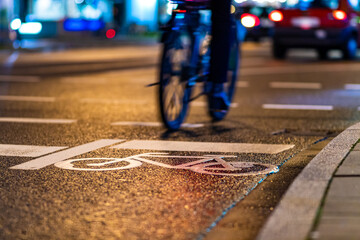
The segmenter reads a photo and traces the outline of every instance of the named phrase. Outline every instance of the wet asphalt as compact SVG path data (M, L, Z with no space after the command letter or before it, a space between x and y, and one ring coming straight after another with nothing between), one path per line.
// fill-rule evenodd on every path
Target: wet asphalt
M261 164L281 165L318 141L334 136L360 119L360 93L355 90L344 90L344 84L360 84L360 63L343 61L335 57L327 61L318 61L314 53L310 51L294 51L284 62L271 59L268 43L258 44L244 44L240 80L246 82L245 86L238 87L234 101L236 105L224 121L213 124L207 114L205 98L201 98L191 108L187 122L205 124L199 128L184 128L176 132L167 132L163 127L111 125L116 122L159 122L156 87L144 87L156 81L160 47L155 45L108 48L94 48L85 50L71 49L64 52L19 52L15 62L8 62L11 52L1 52L2 75L36 77L39 81L29 82L0 81L0 94L6 96L29 96L54 97L51 102L0 100L0 117L55 119L72 119L77 121L70 124L55 124L0 122L0 144L74 147L103 139L171 141L295 145L289 149L275 154L244 152L203 152L189 151L185 148L180 151L160 151L179 158L148 157L148 159L173 166L191 161L192 157L208 155L235 156L224 159L233 162L255 163L252 175L229 176L199 173L191 169L174 169L144 162L139 166L129 169L102 171L84 171L64 169L51 165L35 170L21 170L9 168L36 158L0 155L0 239L202 239L228 211L235 204L243 199L256 187L260 187L267 174L256 174L263 168ZM122 158L158 151L145 149L140 145L135 149L121 149L108 146L71 157L71 159L91 158L90 163L101 162L100 158ZM264 109L262 104L333 105L333 111ZM298 82L321 83L321 89L305 89L269 88L271 82ZM108 165L113 168L127 166L127 161ZM84 162L78 162L76 166L85 167ZM272 74L261 69L274 69ZM275 180L278 172L270 175Z

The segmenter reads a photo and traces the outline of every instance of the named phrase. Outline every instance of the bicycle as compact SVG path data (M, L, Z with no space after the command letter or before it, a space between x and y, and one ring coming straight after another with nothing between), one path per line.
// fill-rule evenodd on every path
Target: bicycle
M161 61L158 87L159 95L159 101L161 117L163 124L170 130L175 130L179 129L186 118L190 102L205 94L209 103L212 99L212 84L208 81L210 60L211 23L203 21L204 11L210 11L210 0L174 0L169 2L178 5L172 12L171 18L167 25L162 28L163 32L161 40L163 44L163 49ZM225 91L230 103L234 95L236 84L239 61L239 41L237 35L237 28L235 20L233 18L231 29L231 45L227 81L225 85ZM208 112L214 121L222 120L226 115L229 110L217 111L208 108ZM203 83L203 91L196 96L192 96L193 89L198 83Z
M225 161L225 159L235 160L238 156L228 155L214 155L192 156L182 156L170 155L167 153L162 153L150 152L122 158L91 158L71 159L55 163L54 165L59 168L68 170L85 171L102 171L127 170L139 167L144 163L168 169L187 170L202 174L207 174L219 176L245 176L264 175L274 173L280 169L275 165L252 162ZM163 159L171 159L171 163L165 163L161 161Z

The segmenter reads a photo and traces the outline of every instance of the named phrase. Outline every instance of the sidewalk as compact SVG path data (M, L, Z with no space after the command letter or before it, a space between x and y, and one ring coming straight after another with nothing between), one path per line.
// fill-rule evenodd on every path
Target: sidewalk
M258 235L257 240L303 240L307 239L336 240L343 240L360 239L360 144L353 148L359 142L360 136L360 122L348 128L331 141L304 169L293 182Z
M330 186L326 196L326 199L320 213L318 223L315 229L311 234L311 239L329 240L348 239L346 240L356 239L356 240L360 239L360 145L359 142L346 158L336 172L330 184Z

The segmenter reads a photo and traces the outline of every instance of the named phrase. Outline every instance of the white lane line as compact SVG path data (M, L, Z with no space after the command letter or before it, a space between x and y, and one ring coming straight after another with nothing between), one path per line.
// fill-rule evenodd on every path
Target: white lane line
M277 88L294 89L320 89L322 88L322 84L320 83L316 83L298 82L270 82L270 88Z
M238 81L236 85L238 88L245 88L249 87L249 82L247 81Z
M146 150L169 151L183 151L206 152L226 152L249 153L254 153L275 154L279 153L283 151L288 150L294 147L296 145L274 144L259 144L237 143L230 143L208 142L195 142L173 141L163 141L141 140L135 140L127 142L111 147L118 149L142 149Z
M154 127L162 127L163 125L162 123L158 122L136 122L124 121L120 121L122 122L117 122L111 123L111 125L116 126L137 126ZM196 124L188 123L184 123L180 126L186 128L197 128L204 127L204 124Z
M108 146L124 141L119 139L102 139L82 145L78 146L68 149L55 153L42 157L17 165L10 168L11 169L33 170L40 169L58 162L89 152L94 151L94 150Z
M20 123L36 123L55 124L71 124L76 122L78 120L68 119L52 119L34 118L16 118L4 117L0 117L0 122Z
M88 103L105 104L145 104L149 102L149 101L144 100L140 100L118 99L105 99L89 98L85 98L80 100L81 103Z
M21 145L4 144L0 144L0 156L7 156L28 157L37 157L54 152L67 148L68 147L59 147L41 146Z
M241 69L240 74L240 75L245 76L262 75L275 74L304 73L313 73L340 72L359 72L360 70L360 66L359 62L354 64L336 64L317 65L299 66L293 67L295 66L272 67L250 68L245 68Z
M208 103L207 102L197 101L193 101L195 102L191 102L191 106L196 107L207 107L208 105ZM234 108L238 107L238 103L231 103L230 107L233 108Z
M38 102L55 102L55 97L47 97L29 96L16 96L4 95L0 95L0 101L13 101Z
M40 78L39 77L27 76L20 76L4 75L0 75L0 82L18 82L29 83L33 83L40 82Z
M360 84L345 84L344 88L347 90L360 90Z
M262 108L267 109L271 109L290 110L318 110L327 111L331 111L333 110L333 106L327 105L302 105L284 104L264 104L263 103Z
M19 56L19 52L17 51L16 51L13 53L6 59L5 64L6 65L11 66L15 63Z

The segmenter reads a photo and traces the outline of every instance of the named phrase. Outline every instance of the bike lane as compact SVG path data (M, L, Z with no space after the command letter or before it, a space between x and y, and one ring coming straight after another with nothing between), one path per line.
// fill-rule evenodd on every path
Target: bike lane
M242 199L270 173L275 173L279 165L298 151L300 147L289 144L236 143L152 140L101 139L94 141L67 147L61 146L46 155L35 158L0 156L3 174L1 201L2 201L2 225L5 230L2 238L9 239L33 236L37 238L81 239L100 239L194 239L202 235L236 202Z

